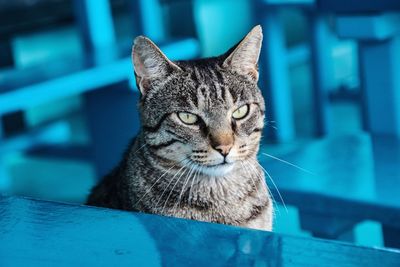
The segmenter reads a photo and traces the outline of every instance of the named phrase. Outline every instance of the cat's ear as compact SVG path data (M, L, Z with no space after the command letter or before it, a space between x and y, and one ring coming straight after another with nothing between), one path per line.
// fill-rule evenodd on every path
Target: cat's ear
M150 86L151 81L157 79L162 79L166 77L175 70L180 71L182 70L179 67L167 58L157 46L148 38L143 36L139 36L134 40L134 44L132 50L132 60L133 62L137 85L142 95L146 94L146 93Z
M241 75L246 76L255 81L257 81L259 76L258 71L258 61L260 53L263 38L262 29L260 25L256 25L245 37L245 38L229 51L223 63L223 68L228 68Z

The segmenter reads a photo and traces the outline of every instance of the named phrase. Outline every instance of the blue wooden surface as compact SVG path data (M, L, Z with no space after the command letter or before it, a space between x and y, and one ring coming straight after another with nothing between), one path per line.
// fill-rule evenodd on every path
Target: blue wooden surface
M384 266L400 266L400 251L360 247L348 244L310 238L301 238L247 229L137 213L41 201L15 197L0 197L0 265L5 267L10 266L172 266L176 267L183 266Z
M291 147L283 155L273 155L295 164L310 172L303 171L266 156L262 153L268 153L268 145L261 147L260 162L273 178L286 203L298 207L301 213L305 214L308 219L303 222L306 229L324 236L335 238L345 231L350 230L355 223L365 220L374 220L396 229L400 229L400 196L399 192L400 178L400 139L388 136L377 136L371 137L367 134L332 137ZM275 188L271 185L271 189L276 195L275 200L280 201ZM391 238L399 240L400 234Z

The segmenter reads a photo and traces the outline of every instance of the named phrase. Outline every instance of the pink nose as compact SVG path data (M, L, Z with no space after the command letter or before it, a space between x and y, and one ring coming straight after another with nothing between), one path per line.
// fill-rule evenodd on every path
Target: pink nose
M212 147L224 156L228 155L230 151L233 146L234 142L234 138L232 133L228 133L224 132L225 133L222 133L211 135L210 139Z
M218 151L218 152L224 156L227 156L229 153L233 145L231 144L227 144L229 145L220 145L216 147L213 148Z

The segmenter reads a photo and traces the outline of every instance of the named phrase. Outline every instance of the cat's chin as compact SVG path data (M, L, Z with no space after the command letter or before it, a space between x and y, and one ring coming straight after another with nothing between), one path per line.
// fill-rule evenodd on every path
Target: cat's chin
M234 167L234 163L227 163L225 164L220 164L212 166L196 166L199 170L201 172L206 175L211 176L217 177L220 176L224 176L228 174L232 171Z

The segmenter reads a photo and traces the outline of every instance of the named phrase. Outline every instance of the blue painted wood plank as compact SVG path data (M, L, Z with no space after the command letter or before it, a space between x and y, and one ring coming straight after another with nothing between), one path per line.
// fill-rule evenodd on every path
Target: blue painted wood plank
M0 197L0 260L2 266L158 266L327 266L400 266L400 251L360 247L348 244L310 238L301 238L282 235L274 233L227 226L138 213L56 203L13 197Z
M104 85L109 84L116 83L122 80L126 80L132 74L132 70L130 58L126 58L113 62L113 63L85 70L67 75L54 79L44 81L34 84L25 86L9 92L3 93L0 96L0 114L1 114L31 107L57 99L73 95L79 94L86 91L93 90Z

